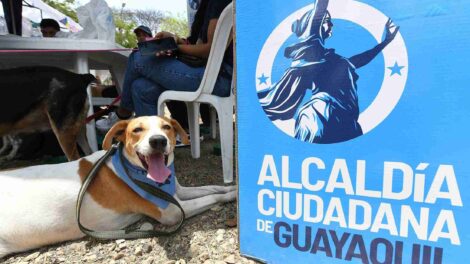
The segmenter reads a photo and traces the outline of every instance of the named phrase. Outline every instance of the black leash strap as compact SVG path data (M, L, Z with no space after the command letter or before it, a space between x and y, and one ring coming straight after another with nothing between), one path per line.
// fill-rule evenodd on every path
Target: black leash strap
M127 175L134 183L147 192L163 200L165 200L177 206L182 211L182 216L179 222L173 230L168 231L146 230L133 230L95 231L87 228L82 225L80 221L80 216L82 201L89 186L97 174L103 163L121 147L121 143L113 144L109 151L96 162L83 182L79 192L76 207L76 216L78 225L81 231L87 235L99 240L122 239L126 239L149 238L157 236L167 236L178 232L182 226L185 216L184 211L180 204L174 197L158 188L133 178L128 172L128 170L123 163L124 170ZM120 157L122 163L122 161L122 153Z

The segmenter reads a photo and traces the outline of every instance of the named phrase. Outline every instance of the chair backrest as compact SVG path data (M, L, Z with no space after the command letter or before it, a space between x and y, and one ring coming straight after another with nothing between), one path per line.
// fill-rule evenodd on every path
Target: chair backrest
M198 95L202 92L206 94L211 94L214 88L222 63L226 49L229 43L233 25L233 4L231 3L225 7L218 20L214 34L210 52L206 66L205 72L200 85L197 92L199 93Z

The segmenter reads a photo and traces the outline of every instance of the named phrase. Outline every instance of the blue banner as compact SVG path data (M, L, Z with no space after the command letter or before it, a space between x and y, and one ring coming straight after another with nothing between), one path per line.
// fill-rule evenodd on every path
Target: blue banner
M465 263L470 247L470 211L467 206L470 202L470 115L469 63L470 55L470 2L463 0L380 1L376 0L270 0L236 0L237 105L238 130L240 249L242 254L272 263L404 263L420 264Z

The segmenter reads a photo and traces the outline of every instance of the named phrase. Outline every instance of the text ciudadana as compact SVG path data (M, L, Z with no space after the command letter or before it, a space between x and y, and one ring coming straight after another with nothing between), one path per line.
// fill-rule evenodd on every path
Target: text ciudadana
M350 260L357 257L364 263L410 263L442 263L443 249L414 243L410 247L410 260L403 260L404 241L394 241L381 237L372 237L368 234L366 240L362 235L345 232L354 230L398 237L409 238L430 242L441 242L457 246L461 244L457 225L453 209L463 207L454 167L450 165L439 164L430 169L428 163L419 163L414 167L402 162L384 161L382 175L370 175L366 173L366 160L355 160L355 171L351 170L346 159L335 159L331 167L327 167L322 159L315 157L308 157L299 164L301 175L290 175L290 161L288 156L281 156L277 161L273 155L265 155L261 166L257 184L263 187L257 192L258 210L266 219L257 219L257 230L274 234L273 239L278 246L285 248L292 247L300 251L316 254L322 253L329 257ZM370 181L381 182L380 188L368 188ZM314 224L321 224L334 230L319 228L314 231ZM341 235L337 227L345 229Z

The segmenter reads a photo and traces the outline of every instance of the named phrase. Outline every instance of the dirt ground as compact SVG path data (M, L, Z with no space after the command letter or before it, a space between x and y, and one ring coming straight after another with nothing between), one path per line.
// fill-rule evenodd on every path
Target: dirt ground
M148 239L124 240L115 240L103 242L96 241L90 238L65 243L14 255L0 261L7 264L18 263L143 263L174 264L197 263L214 264L235 263L258 263L241 256L238 251L238 231L232 220L236 218L236 202L217 206L206 212L185 221L183 228L176 234L169 237L159 237ZM223 184L221 157L214 154L214 146L219 143L218 139L214 140L205 139L201 144L201 159L192 159L189 147L180 148L176 149L175 168L180 184L187 186L196 186L212 184ZM28 166L44 163L44 160L39 159L31 161L16 161L0 164L0 169Z

